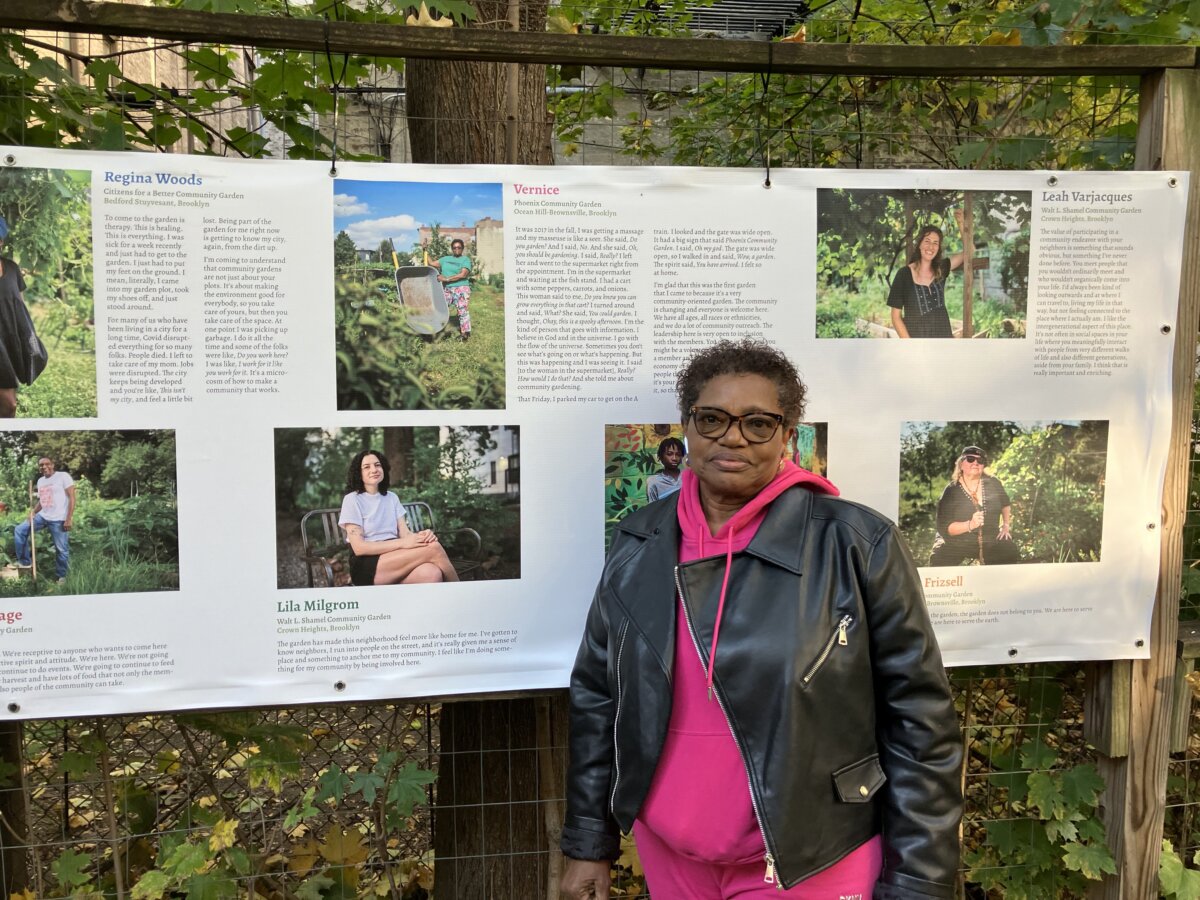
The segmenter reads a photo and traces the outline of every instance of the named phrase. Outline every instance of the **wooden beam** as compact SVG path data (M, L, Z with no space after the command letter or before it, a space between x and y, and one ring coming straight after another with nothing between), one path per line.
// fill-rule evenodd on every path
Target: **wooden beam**
M1163 829L1173 687L1177 648L1182 559L1182 532L1186 514L1197 324L1200 306L1200 145L1193 137L1200 125L1200 72L1166 71L1143 77L1140 96L1136 159L1138 169L1188 170L1192 173L1184 242L1178 315L1174 327L1172 431L1163 495L1159 584L1152 621L1149 660L1133 660L1130 666L1129 753L1125 758L1100 758L1100 769L1107 782L1103 811L1109 841L1119 873L1108 878L1089 896L1113 900L1158 896L1158 867Z
M1143 74L1165 68L1196 68L1198 47L1095 45L1046 47L804 44L755 41L504 32L479 29L414 27L216 13L84 0L9 0L0 4L0 27L152 38L193 42L411 58L742 72L950 76L958 78L991 75Z

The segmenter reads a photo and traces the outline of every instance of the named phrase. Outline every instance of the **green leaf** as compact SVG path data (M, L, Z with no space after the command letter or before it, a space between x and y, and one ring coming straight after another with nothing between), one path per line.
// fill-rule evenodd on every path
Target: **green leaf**
M289 832L302 822L311 817L318 814L319 810L313 803L315 792L315 787L309 787L300 799L288 811L285 817L283 825L284 830Z
M346 792L350 787L351 779L346 775L338 764L334 763L317 780L317 790L314 802L318 804L328 799L333 799L337 804L342 801Z
M211 858L206 846L189 842L185 842L176 847L162 864L161 868L176 877L183 877L197 872L205 866Z
M1101 844L1083 844L1072 841L1064 845L1063 861L1067 868L1081 873L1090 880L1097 881L1101 879L1104 873L1116 874L1116 865L1107 847Z
M333 879L323 874L316 874L305 880L294 893L298 900L323 900L325 891L334 884Z
M227 849L224 853L225 858L233 869L238 875L245 876L250 874L252 867L249 855L243 848L234 846Z
M94 755L74 751L67 751L60 757L57 768L60 773L66 775L70 780L79 781L91 774L95 774L98 770L97 762Z
M109 88L109 79L118 82L123 79L123 74L119 66L112 59L96 59L91 61L85 66L85 70L92 79L96 90L101 93L105 93Z
M82 886L91 880L89 874L84 871L91 863L93 859L88 855L67 848L51 865L51 871L58 884L69 890Z
M1160 887L1164 896L1178 900L1200 900L1200 871L1186 867L1169 840L1164 839L1159 868Z
M159 869L153 869L145 873L132 888L131 897L135 900L161 900L172 881L171 877L165 872Z
M1028 778L1028 803L1035 808L1043 819L1064 819L1071 810L1066 803L1063 795L1059 778L1047 772L1032 772Z
M1062 785L1064 798L1068 804L1077 807L1093 807L1097 805L1099 795L1105 788L1105 782L1093 765L1076 765L1062 774Z
M410 816L415 807L426 802L428 798L425 788L436 779L435 773L419 768L415 763L410 761L401 769L396 772L388 791L387 801L389 806L389 815L404 817Z
M1035 741L1022 748L1021 759L1022 767L1032 770L1048 769L1054 765L1058 757L1057 752L1040 741Z
M230 873L214 871L195 875L188 879L184 886L186 891L185 896L186 900L234 900L237 896L237 886L236 881L229 877Z
M385 779L374 772L358 772L349 786L350 791L361 792L366 803L374 804L377 793L386 783Z

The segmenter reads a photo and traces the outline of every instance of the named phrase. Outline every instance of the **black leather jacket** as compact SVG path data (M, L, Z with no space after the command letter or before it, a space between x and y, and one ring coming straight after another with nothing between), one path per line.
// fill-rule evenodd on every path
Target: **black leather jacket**
M875 898L952 898L959 848L961 748L956 714L912 559L892 523L865 507L795 486L776 498L749 547L733 557L714 676L715 689L747 768L754 808L780 882L787 887L831 865L879 832L885 837L884 869ZM725 555L678 565L677 495L639 510L618 525L590 612L571 680L570 759L562 850L570 858L601 860L619 856L619 831L629 832L648 792L665 739L671 709L676 597L681 593L699 652L707 665Z

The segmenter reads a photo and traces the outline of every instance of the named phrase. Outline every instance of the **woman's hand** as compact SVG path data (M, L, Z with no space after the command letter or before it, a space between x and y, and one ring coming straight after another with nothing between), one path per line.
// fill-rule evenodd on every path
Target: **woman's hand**
M401 549L414 549L428 544L437 542L436 536L432 531L427 529L419 532L406 534L400 538Z
M985 523L984 515L982 510L977 510L972 516L968 522L968 531L973 532L979 528L983 527Z
M560 885L560 895L563 900L603 900L608 897L611 881L610 864L607 860L596 861L567 858L564 872Z
M447 279L446 277L439 273L437 276L437 279L439 283L446 283Z
M1008 522L1003 522L998 533L997 540L1012 540L1010 525Z

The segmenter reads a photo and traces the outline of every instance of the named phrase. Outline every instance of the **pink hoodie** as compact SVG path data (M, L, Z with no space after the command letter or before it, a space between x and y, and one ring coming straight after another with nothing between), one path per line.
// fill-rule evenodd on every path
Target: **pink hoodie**
M718 701L709 698L713 674L702 666L688 628L681 598L677 597L673 701L668 733L650 790L639 815L639 823L683 856L711 863L732 864L762 861L766 849L753 810L747 772ZM713 535L709 531L700 502L698 482L692 471L684 471L678 506L678 517L682 533L678 560L683 563L720 553L726 555L726 568L718 606L710 660L715 660L732 556L748 546L765 517L771 501L796 484L819 493L838 495L838 490L829 481L787 461L775 478Z

